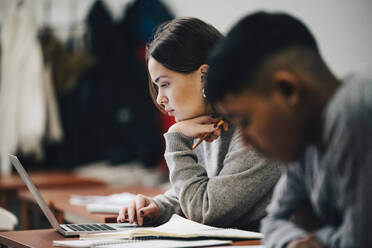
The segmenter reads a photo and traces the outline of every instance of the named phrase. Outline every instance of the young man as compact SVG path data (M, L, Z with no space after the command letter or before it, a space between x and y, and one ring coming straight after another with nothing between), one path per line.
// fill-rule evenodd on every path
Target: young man
M314 37L303 23L287 14L258 12L244 18L233 28L211 56L210 65L205 92L208 98L222 115L239 125L247 146L251 145L266 156L283 162L287 165L285 171L276 187L272 201L268 209L268 216L262 221L262 231L265 236L264 242L266 247L372 247L372 187L370 183L372 176L372 67L365 67L353 72L342 80L335 77L322 59Z

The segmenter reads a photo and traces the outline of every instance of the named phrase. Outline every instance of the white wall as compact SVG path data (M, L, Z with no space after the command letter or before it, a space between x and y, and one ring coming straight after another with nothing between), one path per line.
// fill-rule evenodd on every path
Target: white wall
M325 59L336 74L340 76L347 72L357 64L366 62L372 63L372 0L314 0L310 1L302 0L201 0L164 0L174 11L177 15L188 16L196 16L214 25L224 32L228 31L235 22L245 15L258 10L283 11L295 15L305 22L312 31L316 38Z
M178 16L195 16L215 26L225 34L232 25L245 15L257 10L283 11L294 15L300 18L310 27L317 39L321 50L326 61L337 75L342 75L360 63L372 63L372 0L315 0L311 1L301 0L182 0L162 0ZM27 0L37 12L38 22L48 21L55 25L68 27L73 21L82 21L94 0ZM124 6L133 0L105 0L115 17L119 18ZM0 22L4 18L7 6L11 0L0 0ZM45 9L49 1L50 5L50 18L48 18Z

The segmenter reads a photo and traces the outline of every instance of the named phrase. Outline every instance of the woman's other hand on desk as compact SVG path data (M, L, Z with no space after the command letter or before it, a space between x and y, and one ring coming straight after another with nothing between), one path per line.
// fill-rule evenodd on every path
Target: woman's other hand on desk
M228 125L226 121L221 127L222 128L217 128L217 124L221 118L214 118L210 116L205 115L201 116L195 118L179 121L173 125L169 128L168 132L177 132L189 137L196 138L201 138L204 134L210 133L209 137L204 140L211 142L216 139L222 134L222 129L227 132L228 128Z
M151 197L144 196L139 194L140 195L136 195L135 199L131 201L131 203L126 206L123 207L120 212L118 217L117 218L117 222L119 223L123 222L136 223L140 226L142 226L147 219L153 219L160 215L159 214L160 210Z
M307 203L294 210L290 218L291 221L298 226L310 233L315 231L319 229L324 226L324 224L319 218L314 211L312 207L309 203Z
M291 241L286 247L287 248L326 248L312 235L308 235L304 237L296 240Z

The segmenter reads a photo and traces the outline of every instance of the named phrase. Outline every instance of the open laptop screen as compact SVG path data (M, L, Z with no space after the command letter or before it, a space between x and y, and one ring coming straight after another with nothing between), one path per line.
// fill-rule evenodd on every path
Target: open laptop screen
M27 173L16 156L8 154L10 160L13 165L21 177L32 194L43 212L52 226L53 228L57 229L59 225L58 221L57 220L45 201L40 194L40 193L36 188L36 187Z

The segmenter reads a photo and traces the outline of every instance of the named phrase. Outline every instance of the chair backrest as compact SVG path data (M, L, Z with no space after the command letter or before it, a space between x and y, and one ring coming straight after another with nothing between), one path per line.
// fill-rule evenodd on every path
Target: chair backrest
M0 207L0 230L4 230L2 231L9 230L14 230L15 225L18 223L18 219L17 218L14 214L9 211L5 209Z

